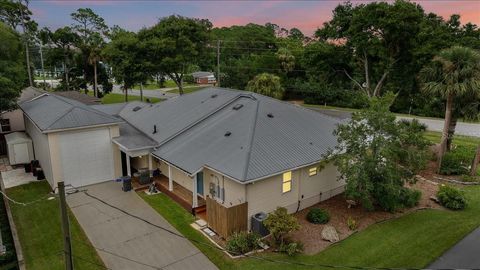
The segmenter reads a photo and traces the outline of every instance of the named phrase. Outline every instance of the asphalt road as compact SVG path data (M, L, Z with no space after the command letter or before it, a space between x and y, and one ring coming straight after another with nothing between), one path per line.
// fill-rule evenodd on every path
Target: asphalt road
M458 122L457 124L455 133L461 135L469 136L480 137L480 124L472 123ZM443 120L432 119L416 117L411 117L397 116L397 119L406 119L410 120L415 118L421 123L425 124L427 126L427 130L439 132L442 132L443 128L444 122ZM313 107L307 107L311 109L339 119L346 119L351 117L351 112L344 111L332 109L328 109Z
M427 268L432 269L480 269L480 228L478 228L468 235L440 257L432 264Z

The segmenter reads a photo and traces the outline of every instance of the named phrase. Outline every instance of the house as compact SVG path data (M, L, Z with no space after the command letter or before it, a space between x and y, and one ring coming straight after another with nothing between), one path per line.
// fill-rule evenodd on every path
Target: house
M100 99L96 97L85 94L79 91L56 91L55 94L58 95L71 99L78 101L87 105L96 105L101 103L101 99Z
M208 72L200 71L198 72L193 72L192 75L195 83L200 84L215 84L216 82L216 80L215 76L212 72Z
M5 135L10 133L20 131L24 131L25 127L23 119L23 112L19 109L9 111L1 112L0 119L0 155L7 155L7 147L6 142ZM44 92L38 88L32 87L28 87L23 89L16 103L21 103L31 99L42 94Z
M270 212L279 206L286 207L290 213L300 210L343 192L345 181L339 179L336 167L323 161L323 155L338 142L332 133L339 122L335 119L311 110L254 93L211 87L156 104L136 102L118 104L89 106L60 96L46 94L20 105L25 114L26 129L33 141L36 155L53 189L61 179L73 186L83 186L117 178L144 169L155 171L155 178L161 190L189 210L204 215L210 227L224 237L237 230L248 229L252 215L261 212Z

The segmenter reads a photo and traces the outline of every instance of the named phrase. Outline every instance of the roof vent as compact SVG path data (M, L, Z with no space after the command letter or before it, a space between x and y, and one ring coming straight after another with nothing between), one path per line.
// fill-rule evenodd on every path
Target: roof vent
M210 96L212 97L210 98L215 98L219 95L216 94L214 94Z
M230 130L229 132L228 130L224 135L225 137L229 137L231 134Z
M135 112L140 110L142 108L138 106L135 107L131 110Z
M238 110L242 108L243 106L243 104L236 104L233 108L233 110Z
M153 134L156 134L157 132L157 128L155 124L153 127Z
M268 113L267 116L270 118L274 118L274 115L272 113Z

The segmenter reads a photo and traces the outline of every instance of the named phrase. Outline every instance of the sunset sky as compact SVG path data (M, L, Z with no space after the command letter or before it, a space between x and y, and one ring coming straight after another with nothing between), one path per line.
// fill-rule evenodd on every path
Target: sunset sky
M41 27L45 26L55 29L59 27L71 24L70 13L81 7L89 7L105 19L108 25L117 25L130 30L137 30L145 26L151 26L161 17L176 14L190 17L207 18L216 26L242 25L251 22L261 24L268 22L276 23L282 27L289 28L296 27L302 30L305 34L310 35L324 22L330 19L335 6L344 1L327 0L321 1L225 1L130 1L123 0L119 1L72 1L62 0L50 1L34 0L29 3L35 19ZM480 25L480 0L460 0L456 1L444 0L426 0L416 2L421 4L427 12L433 12L444 17L448 17L452 14L460 14L464 23L471 22ZM355 3L368 1L351 1Z

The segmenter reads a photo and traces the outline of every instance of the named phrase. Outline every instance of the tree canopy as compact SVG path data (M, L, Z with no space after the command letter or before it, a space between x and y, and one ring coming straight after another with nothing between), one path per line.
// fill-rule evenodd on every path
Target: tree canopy
M0 111L10 110L16 106L16 101L21 91L26 85L26 72L24 62L22 46L19 35L2 22L0 22L0 90Z

